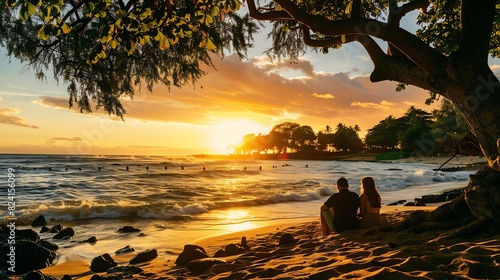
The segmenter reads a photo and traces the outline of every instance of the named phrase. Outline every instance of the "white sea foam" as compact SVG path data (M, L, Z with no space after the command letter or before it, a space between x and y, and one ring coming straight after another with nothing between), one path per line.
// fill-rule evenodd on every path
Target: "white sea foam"
M219 210L277 205L282 208L291 203L320 203L336 191L336 180L341 177L347 178L352 190L359 193L360 179L365 176L373 176L385 204L398 199L411 199L442 188L440 184L449 183L448 188L464 186L472 171L448 172L435 172L436 165L412 163L341 162L335 161L272 161L198 160L188 157L175 158L171 157L85 156L7 155L0 160L0 168L15 167L18 181L16 196L22 202L17 209L21 220L27 221L41 214L55 221L74 221L91 219L142 218L151 218L169 220L197 219L200 215ZM5 209L0 209L0 215L5 216Z

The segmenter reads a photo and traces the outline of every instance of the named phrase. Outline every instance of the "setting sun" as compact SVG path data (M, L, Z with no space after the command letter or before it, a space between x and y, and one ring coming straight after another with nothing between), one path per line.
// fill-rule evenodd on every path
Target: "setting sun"
M271 128L270 127L251 120L233 119L225 119L211 126L210 131L208 132L205 145L213 150L216 154L226 154L232 152L232 148L240 143L243 137L248 134L268 133Z

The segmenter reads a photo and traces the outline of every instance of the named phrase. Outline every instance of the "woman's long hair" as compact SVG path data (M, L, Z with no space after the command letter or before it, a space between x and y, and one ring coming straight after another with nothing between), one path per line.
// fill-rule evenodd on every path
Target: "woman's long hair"
M362 193L366 193L369 199L370 203L373 208L381 208L381 198L376 187L374 180L372 177L363 177L361 181L361 191Z

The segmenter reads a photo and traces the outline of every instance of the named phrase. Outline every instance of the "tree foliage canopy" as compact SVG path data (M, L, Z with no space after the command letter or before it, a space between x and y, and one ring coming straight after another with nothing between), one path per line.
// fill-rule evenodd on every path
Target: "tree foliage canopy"
M129 1L91 0L79 1L5 0L0 7L0 42L7 50L9 55L13 55L29 65L36 71L36 76L41 79L45 79L47 70L52 70L55 79L67 84L70 106L76 104L82 112L91 112L93 106L122 117L124 112L119 98L127 96L132 97L136 86L145 85L149 91L156 82L179 87L189 84L194 84L204 73L200 65L212 65L210 53L222 53L229 50L243 57L257 26L246 16L239 16L233 12L240 8L241 3L237 0L214 1L210 0L188 1L143 1L133 0Z

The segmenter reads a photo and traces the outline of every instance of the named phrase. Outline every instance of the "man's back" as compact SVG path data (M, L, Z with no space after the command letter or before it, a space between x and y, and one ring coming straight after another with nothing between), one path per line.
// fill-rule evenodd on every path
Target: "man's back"
M333 194L330 199L324 204L328 206L333 207L335 215L333 222L334 224L335 230L339 232L344 230L353 229L357 227L357 211L359 207L360 202L359 197L356 193L352 192L347 189L342 189L337 193Z

